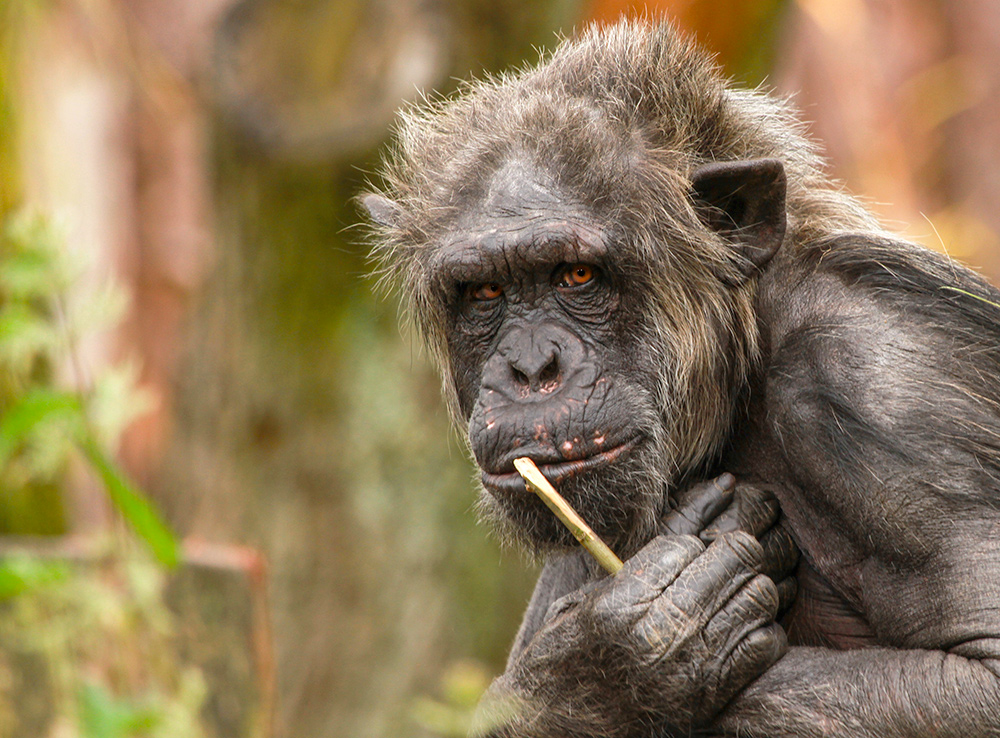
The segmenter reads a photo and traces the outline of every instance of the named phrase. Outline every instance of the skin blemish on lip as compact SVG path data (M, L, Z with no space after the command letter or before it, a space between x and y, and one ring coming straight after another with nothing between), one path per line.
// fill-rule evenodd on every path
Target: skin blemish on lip
M573 449L573 443L570 441L565 441L562 445L563 452L570 453Z
M606 439L604 435L594 437L594 441L593 441L595 445L600 446L604 444Z

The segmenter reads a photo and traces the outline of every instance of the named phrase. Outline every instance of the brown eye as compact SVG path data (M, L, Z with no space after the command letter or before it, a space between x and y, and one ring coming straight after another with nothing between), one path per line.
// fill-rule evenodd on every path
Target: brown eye
M564 269L561 273L558 282L558 287L570 288L584 285L592 281L595 275L594 268L585 264L573 264Z
M471 286L469 290L470 299L478 301L491 301L497 299L503 295L503 291L502 286L498 283L493 282L491 283L485 283Z

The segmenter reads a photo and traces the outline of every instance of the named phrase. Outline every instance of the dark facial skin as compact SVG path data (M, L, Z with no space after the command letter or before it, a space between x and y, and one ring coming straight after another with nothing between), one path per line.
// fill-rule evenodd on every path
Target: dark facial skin
M471 223L455 231L455 245L447 249L437 265L452 287L452 326L448 333L453 376L465 378L458 386L460 407L468 420L469 441L482 475L485 497L481 507L524 542L539 549L573 545L572 536L530 492L512 466L515 458L528 455L601 536L613 544L626 544L623 532L649 526L660 500L645 491L654 481L636 485L634 494L619 494L611 506L604 490L623 490L646 469L658 418L651 399L654 377L625 364L621 336L637 332L623 303L621 273L601 233L577 209L563 205L555 193L517 167L508 167L494 179L489 199ZM518 170L519 177L504 176Z

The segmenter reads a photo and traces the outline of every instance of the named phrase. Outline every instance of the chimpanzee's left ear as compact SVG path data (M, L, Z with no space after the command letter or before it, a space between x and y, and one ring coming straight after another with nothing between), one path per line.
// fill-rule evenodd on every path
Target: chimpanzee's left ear
M712 163L697 169L692 176L692 190L698 214L704 224L724 236L743 257L741 268L747 278L762 269L777 251L783 239L786 226L786 211L785 207L786 179L783 164L775 159Z

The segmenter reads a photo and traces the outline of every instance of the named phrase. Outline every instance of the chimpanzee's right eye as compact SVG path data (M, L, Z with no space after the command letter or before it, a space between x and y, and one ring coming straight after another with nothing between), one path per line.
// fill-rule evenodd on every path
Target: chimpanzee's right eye
M482 283L470 285L466 292L468 299L475 301L491 301L500 298L503 294L503 288L499 283L493 282Z

